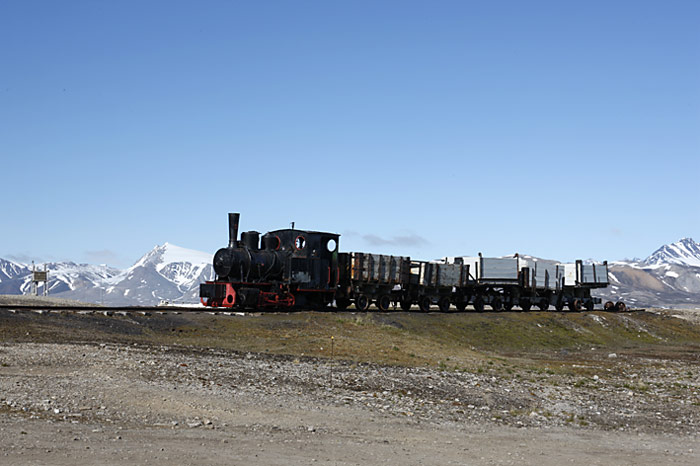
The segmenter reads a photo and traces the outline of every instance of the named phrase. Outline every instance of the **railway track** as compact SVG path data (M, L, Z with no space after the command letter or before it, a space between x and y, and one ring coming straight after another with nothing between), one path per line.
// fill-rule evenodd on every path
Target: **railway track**
M360 312L364 313L383 312L377 309L362 311L351 309L340 311L335 308L316 309L312 308L302 308L291 310L285 309L284 311L259 309L249 309L244 311L221 308L182 306L98 306L93 307L85 306L68 306L24 305L0 304L0 310L6 310L10 312L23 311L41 313L62 313L67 312L83 314L126 315L133 313L144 315L159 314L196 313L203 314L242 315L250 313L268 312L272 313L281 312L285 313L292 312L306 312L310 311L321 312ZM437 307L429 312L434 313L489 313L522 312L527 311L500 311L486 310L482 311L470 310L463 311L451 310L446 312L440 311ZM535 312L570 313L575 312L567 310L562 311L550 310ZM595 312L617 313L621 311L596 309ZM638 309L627 308L625 312L633 312L646 311L642 308ZM423 313L416 305L410 312ZM385 312L405 312L399 308ZM583 310L577 312L594 312Z
M115 314L124 313L139 313L143 314L156 313L171 313L175 312L180 313L187 312L200 313L212 311L199 307L177 306L97 306L93 307L87 306L58 306L36 305L22 305L0 304L0 310L17 311L50 312L58 312L93 313Z

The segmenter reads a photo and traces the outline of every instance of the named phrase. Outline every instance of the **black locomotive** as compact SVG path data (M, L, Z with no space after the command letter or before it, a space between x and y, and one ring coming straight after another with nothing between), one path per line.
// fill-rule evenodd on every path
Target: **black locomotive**
M406 257L353 252L338 253L339 235L327 232L299 230L293 228L271 231L261 237L258 231L243 232L238 240L239 213L229 213L229 245L216 252L213 262L216 280L200 284L200 297L204 306L247 309L328 308L334 304L337 309L344 309L353 304L358 311L368 310L372 304L382 312L398 306L407 312L416 303L421 311L429 311L435 303L444 313L453 307L463 312L470 303L477 312L488 306L494 310L510 310L516 307L527 312L534 306L546 311L551 306L562 311L567 305L570 310L592 309L602 301L591 295L591 289L607 287L608 283L607 263L585 264L581 261L569 264L513 256L504 258L456 257L433 261L419 261ZM625 304L608 302L603 307L608 310L625 310Z
M339 235L333 233L285 229L268 232L260 238L260 233L256 231L243 232L238 240L239 213L229 213L229 247L218 250L214 256L213 265L217 280L200 284L200 296L204 305L217 307L262 308L316 307L325 306L333 302L338 284L338 245Z

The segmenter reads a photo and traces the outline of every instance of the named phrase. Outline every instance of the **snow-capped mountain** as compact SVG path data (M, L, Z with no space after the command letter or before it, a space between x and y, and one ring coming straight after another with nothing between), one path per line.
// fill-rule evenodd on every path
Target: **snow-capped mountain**
M27 275L30 271L29 267L23 264L8 260L2 259L0 257L0 294L22 294L21 288L22 282L19 278Z
M69 299L113 305L156 305L162 300L187 303L198 303L199 283L213 278L212 255L198 251L187 249L167 243L155 247L143 256L134 265L124 270L120 270L102 265L78 264L72 262L48 263L49 295ZM31 266L0 259L0 294L27 294L31 292ZM38 270L44 270L42 265Z
M198 301L199 284L213 278L212 255L207 253L184 248L167 243L161 246L157 246L139 259L134 265L106 281L104 302L117 303L155 304L162 300L193 302Z
M643 262L645 266L650 268L668 265L677 265L695 267L700 267L700 243L696 243L692 238L684 238L679 241L668 245L664 245L653 253L646 259Z
M685 238L674 243L662 246L644 260L622 261L613 262L609 266L611 286L599 293L604 298L613 300L618 299L637 306L678 306L700 308L700 245L690 238Z

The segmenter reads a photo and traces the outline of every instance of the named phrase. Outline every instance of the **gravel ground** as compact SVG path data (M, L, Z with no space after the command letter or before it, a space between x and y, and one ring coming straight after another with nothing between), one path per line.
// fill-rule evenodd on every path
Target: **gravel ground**
M495 368L479 372L359 364L323 359L159 346L103 344L8 343L0 346L0 464L306 464L317 461L338 464L519 464L700 464L700 367L697 356L683 359L650 358L591 351L585 362L571 365L571 370Z

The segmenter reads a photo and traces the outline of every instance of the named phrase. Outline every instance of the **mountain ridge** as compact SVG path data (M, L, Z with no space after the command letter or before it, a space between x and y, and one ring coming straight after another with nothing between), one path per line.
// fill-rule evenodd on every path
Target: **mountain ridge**
M163 300L193 303L198 301L199 283L213 278L212 255L198 251L180 247L167 242L162 245L157 245L145 254L131 266L122 270L104 265L78 264L70 261L47 263L49 279L49 295L69 299L113 305L154 305ZM0 294L28 294L31 290L31 266L0 258Z

